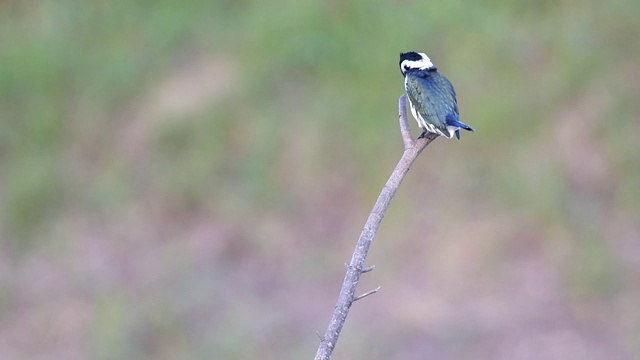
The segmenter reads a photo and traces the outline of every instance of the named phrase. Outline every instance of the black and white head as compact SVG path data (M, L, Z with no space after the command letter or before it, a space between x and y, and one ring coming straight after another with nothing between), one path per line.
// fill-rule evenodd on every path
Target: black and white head
M418 69L423 70L428 69L434 67L434 66L427 54L423 53L416 52L410 51L411 52L401 53L400 56L400 68L404 77L408 71L412 69Z

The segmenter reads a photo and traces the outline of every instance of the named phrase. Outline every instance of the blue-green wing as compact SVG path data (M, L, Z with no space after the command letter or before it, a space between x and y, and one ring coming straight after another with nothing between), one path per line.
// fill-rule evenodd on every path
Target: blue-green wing
M406 74L406 88L407 94L412 103L425 121L431 123L437 128L446 133L446 117L453 114L457 118L459 114L455 90L449 80L442 74L437 71L430 71L410 73Z

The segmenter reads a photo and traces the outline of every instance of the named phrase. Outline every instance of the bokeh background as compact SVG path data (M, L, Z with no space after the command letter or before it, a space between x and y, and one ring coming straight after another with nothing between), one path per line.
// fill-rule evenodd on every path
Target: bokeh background
M640 359L640 2L635 0L510 2L506 1L200 1L0 1L0 359L308 359L314 356L319 340L314 332L325 332L355 242L373 203L403 150L397 119L397 100L403 89L397 54L409 50L424 50L457 87L462 119L478 131L462 134L462 141L438 139L419 157L396 195L372 248L368 262L378 267L359 284L361 293L382 285L381 292L354 305L334 355L335 359Z

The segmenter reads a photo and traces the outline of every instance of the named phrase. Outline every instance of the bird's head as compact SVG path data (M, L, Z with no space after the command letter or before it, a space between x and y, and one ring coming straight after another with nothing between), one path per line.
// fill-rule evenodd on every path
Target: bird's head
M404 77L408 71L412 69L419 69L424 70L430 68L434 66L427 54L411 51L410 52L402 53L400 55L400 60L399 64L402 73Z

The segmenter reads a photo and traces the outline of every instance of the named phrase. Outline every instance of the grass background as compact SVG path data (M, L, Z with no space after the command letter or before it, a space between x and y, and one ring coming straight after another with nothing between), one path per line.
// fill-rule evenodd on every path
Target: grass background
M456 86L463 120L477 129L459 141L439 139L416 161L384 220L368 261L378 267L360 283L362 293L381 284L381 292L354 306L334 355L336 359L633 359L640 357L640 159L640 85L640 3L635 0L510 2L330 1L98 1L44 0L0 2L0 359L252 359L311 359L330 317L344 271L366 216L403 149L397 123L397 99L404 89L398 65L399 51L424 50Z

